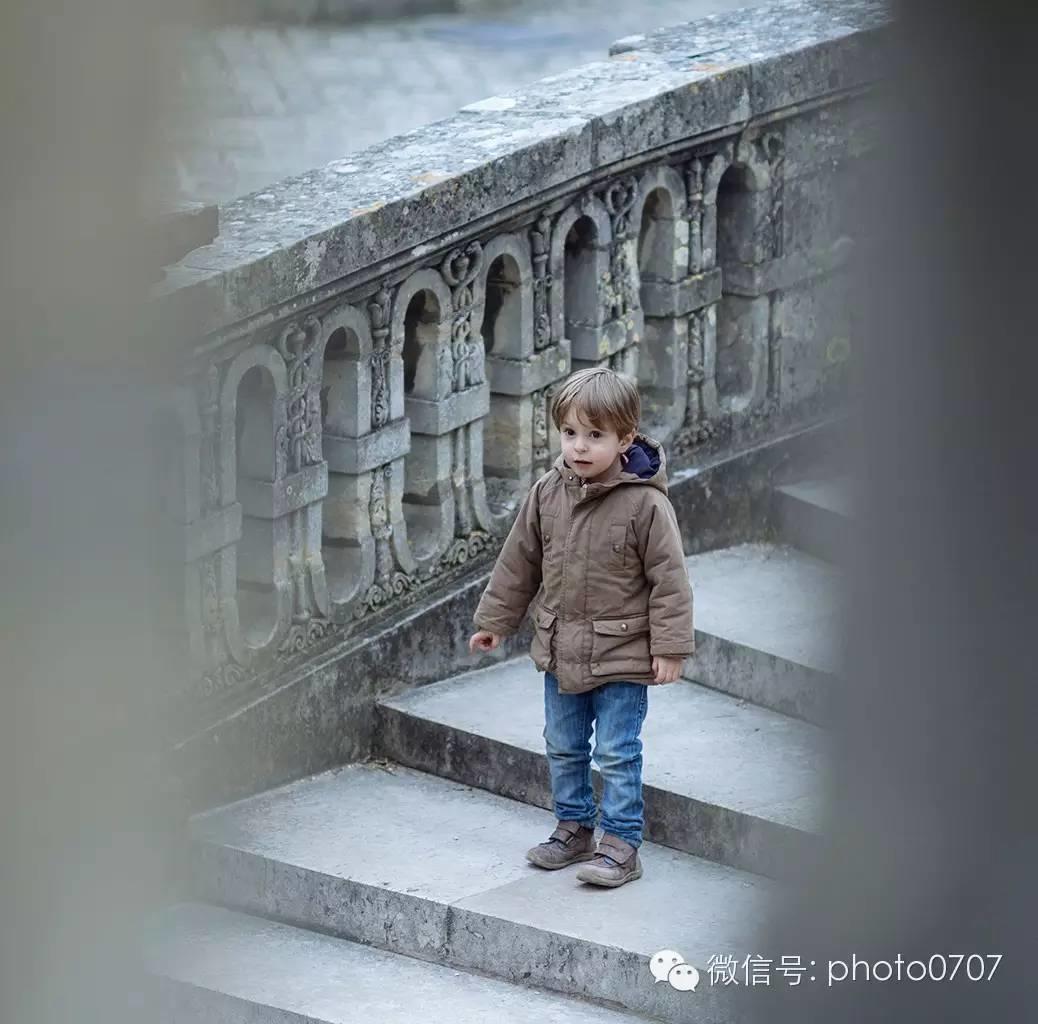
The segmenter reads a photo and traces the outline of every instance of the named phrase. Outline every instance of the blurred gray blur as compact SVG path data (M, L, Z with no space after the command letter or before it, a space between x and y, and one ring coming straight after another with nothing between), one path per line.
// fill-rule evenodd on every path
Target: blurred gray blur
M158 89L162 59L157 30L164 5L150 0L92 0L79 4L17 1L0 8L0 309L4 323L0 405L4 441L0 480L3 667L0 716L0 1019L6 1022L141 1020L129 1007L133 992L127 966L134 948L138 914L163 895L176 816L156 763L162 744L158 700L173 676L155 598L173 563L156 508L153 461L146 431L157 394L167 382L160 357L170 342L146 314L147 285L156 275L147 240L147 222L154 217L157 173L170 156L164 148Z
M1036 349L1028 314L1033 224L1030 46L1037 17L1002 3L974 5L955 0L934 9L901 4L890 88L889 149L878 162L873 193L859 197L875 236L858 300L872 345L861 354L857 413L849 443L864 490L847 644L851 669L831 790L827 855L806 874L802 900L761 939L774 948L819 959L1005 953L992 982L817 985L762 994L762 1020L1016 1021L1029 1013L1036 993L1028 961L1038 847L1032 786L1038 766L1032 636L1038 611ZM0 478L3 667L0 699L0 1022L147 1020L129 969L137 914L165 897L176 869L181 806L157 767L163 740L161 697L178 671L162 616L164 588L177 568L160 516L147 423L165 384L176 326L152 323L144 300L152 269L146 228L177 179L171 130L204 133L208 114L162 92L185 69L172 45L194 12L149 0L83 0L78 4L15 0L1 10L0 285L4 352L0 405L5 440ZM391 88L391 66L371 89ZM174 14L182 27L173 33L162 22Z
M1038 858L1034 787L1038 766L1035 626L1038 621L1038 412L1030 392L1038 372L1028 281L1034 274L1035 199L1012 169L1034 167L1034 133L1019 130L1033 109L1032 46L1038 15L1009 3L973 4L956 0L938 7L899 3L887 89L886 147L854 214L874 226L856 299L869 346L859 362L856 414L848 441L860 487L860 544L850 553L852 600L845 641L848 670L824 830L829 838L821 863L806 866L800 902L761 939L777 951L817 960L819 982L762 993L758 1020L776 1021L1012 1021L1030 1018L1038 991L1031 962ZM827 987L828 960L922 960L952 954L1004 954L990 981L968 981L963 966L956 981L863 981Z

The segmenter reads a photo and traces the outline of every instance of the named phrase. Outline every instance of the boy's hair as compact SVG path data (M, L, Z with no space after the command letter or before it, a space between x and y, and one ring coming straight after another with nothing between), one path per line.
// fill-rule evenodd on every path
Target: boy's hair
M592 367L577 371L565 380L556 396L552 408L552 419L557 429L561 429L562 423L570 412L599 429L615 431L620 438L637 430L641 414L640 398L636 382L628 375L615 372L607 367Z

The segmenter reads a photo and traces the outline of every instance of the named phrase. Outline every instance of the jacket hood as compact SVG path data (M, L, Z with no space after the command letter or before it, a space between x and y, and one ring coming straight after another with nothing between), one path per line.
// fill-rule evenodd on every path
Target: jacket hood
M622 455L619 463L602 479L588 484L587 493L589 497L622 484L644 484L658 488L664 495L668 492L664 449L660 443L644 434L638 433L626 453ZM553 465L565 482L579 485L575 475L560 453Z

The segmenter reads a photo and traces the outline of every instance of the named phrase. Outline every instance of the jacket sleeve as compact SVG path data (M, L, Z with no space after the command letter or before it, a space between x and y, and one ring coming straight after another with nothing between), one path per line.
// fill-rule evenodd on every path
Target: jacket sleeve
M542 576L542 544L539 510L539 486L535 484L524 500L498 557L488 583L473 618L476 627L501 635L509 635L517 632L528 606L540 587Z
M680 532L672 505L665 499L653 502L643 557L644 572L649 582L650 653L655 656L685 657L695 652L693 616L693 595L686 567Z

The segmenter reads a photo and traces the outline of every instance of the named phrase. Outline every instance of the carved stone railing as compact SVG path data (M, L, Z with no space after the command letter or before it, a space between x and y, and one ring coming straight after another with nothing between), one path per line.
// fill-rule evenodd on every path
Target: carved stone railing
M852 244L840 219L841 201L871 145L868 88L876 76L880 4L815 2L771 5L620 43L608 60L472 106L441 122L222 209L221 236L171 269L156 301L184 330L183 382L170 408L177 435L171 506L185 537L184 626L194 668L193 695L215 701L334 650L371 620L491 559L521 496L559 449L548 411L554 388L576 367L606 364L636 376L642 385L646 431L663 440L678 464L816 416L834 403L852 335L840 297Z

